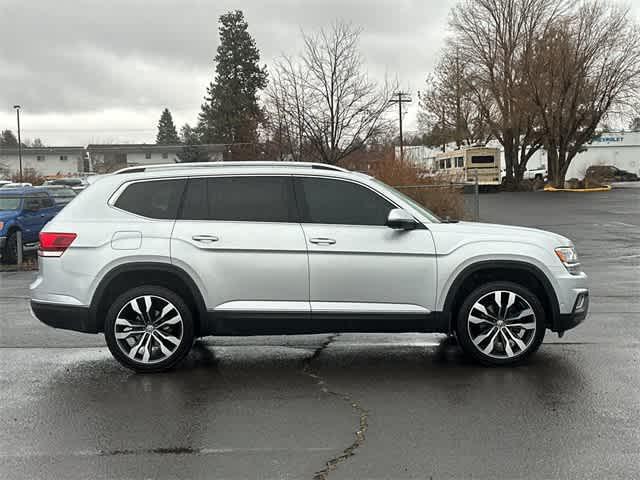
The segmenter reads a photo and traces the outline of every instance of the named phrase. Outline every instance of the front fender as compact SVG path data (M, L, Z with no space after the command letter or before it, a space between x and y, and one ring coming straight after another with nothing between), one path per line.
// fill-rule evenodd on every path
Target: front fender
M11 230L23 230L21 223L19 223L16 217L6 218L0 221L4 224L2 229L0 229L0 236L7 236Z
M550 298L554 299L557 306L557 293L559 286L555 275L562 272L557 271L561 265L555 266L554 257L543 247L530 244L522 244L507 241L501 242L491 241L493 242L476 242L464 245L457 249L443 255L438 255L438 289L436 301L436 308L441 311L446 311L448 299L452 297L456 289L468 275L479 268L524 268L533 273L544 286Z

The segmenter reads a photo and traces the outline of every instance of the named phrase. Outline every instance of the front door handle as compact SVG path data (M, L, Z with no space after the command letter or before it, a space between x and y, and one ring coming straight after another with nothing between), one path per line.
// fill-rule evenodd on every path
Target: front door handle
M218 241L220 239L216 236L212 235L193 235L192 240L199 242L206 243L210 243Z
M332 245L336 243L336 240L330 238L320 237L315 237L317 238L313 238L309 239L310 242L315 244L324 245Z

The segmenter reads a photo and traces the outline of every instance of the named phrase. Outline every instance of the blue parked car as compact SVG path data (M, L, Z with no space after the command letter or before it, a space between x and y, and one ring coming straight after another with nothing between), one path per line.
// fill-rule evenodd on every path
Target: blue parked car
M50 194L44 190L31 187L18 187L14 188L0 188L0 252L3 263L16 263L18 249L17 232L22 232L22 242L25 247L36 246L39 239L39 233L46 223L50 220L62 209L63 205L56 205Z

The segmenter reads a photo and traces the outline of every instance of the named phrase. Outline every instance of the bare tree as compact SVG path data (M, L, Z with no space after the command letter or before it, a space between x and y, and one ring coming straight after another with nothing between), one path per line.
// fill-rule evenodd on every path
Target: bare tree
M443 146L454 141L458 147L465 145L471 145L488 140L488 131L485 120L474 98L470 84L466 67L462 60L458 50L454 45L444 50L439 61L432 74L427 78L425 91L419 92L419 106L418 121L423 130L429 132L429 138Z
M305 151L305 124L304 120L305 104L307 99L305 85L303 81L304 73L299 65L294 62L290 57L284 56L276 61L271 73L271 80L266 91L267 100L266 107L269 134L273 143L277 146L277 155L280 160L302 161Z
M599 0L595 0L581 5L576 12L559 18L535 44L535 51L526 67L527 83L530 90L532 104L537 110L544 136L544 142L548 155L549 176L554 186L563 186L567 170L572 160L593 136L597 128L610 112L632 107L640 85L640 32L637 25L630 21L628 10Z
M304 52L296 59L284 58L277 62L272 73L274 79L268 95L271 126L280 132L289 155L297 159L307 151L315 158L326 163L335 164L353 152L364 147L369 139L377 136L388 127L390 121L385 115L390 107L389 101L394 89L387 81L381 87L367 76L359 49L360 30L347 23L337 21L328 29L312 34L303 34Z
M534 112L530 107L525 86L523 65L531 53L535 40L547 30L552 21L567 8L567 0L465 0L454 8L450 25L454 35L453 42L466 66L476 103L487 123L491 133L503 145L507 180L519 182L526 168L526 163L543 144Z

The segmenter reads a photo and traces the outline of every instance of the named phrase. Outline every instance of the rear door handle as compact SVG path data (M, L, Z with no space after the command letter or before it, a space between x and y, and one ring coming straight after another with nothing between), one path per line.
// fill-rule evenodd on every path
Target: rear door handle
M330 238L320 237L315 237L317 238L313 238L309 239L310 242L315 244L324 245L332 245L336 243L336 240Z
M193 235L192 240L199 242L205 243L209 243L218 241L220 239L216 236L212 235Z

